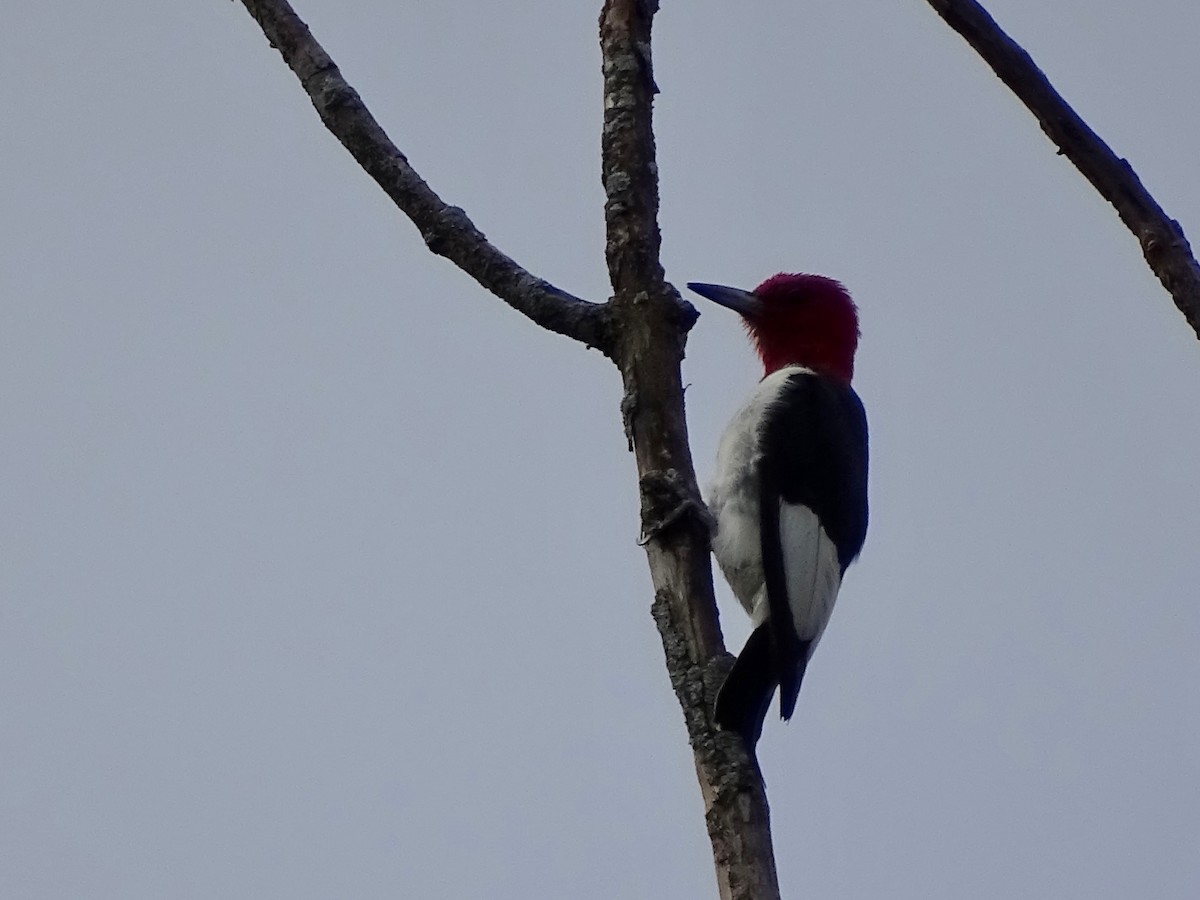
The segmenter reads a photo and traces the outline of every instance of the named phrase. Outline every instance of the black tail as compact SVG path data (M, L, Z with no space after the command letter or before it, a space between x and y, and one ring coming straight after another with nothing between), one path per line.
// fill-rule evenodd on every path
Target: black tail
M794 710L802 682L805 674L811 642L807 641L798 641L791 653L787 653L782 669L782 675L780 683L780 717L784 720L790 720Z
M765 622L753 631L718 693L713 720L721 729L741 734L752 753L761 733L764 719L769 709L774 692L779 682L772 659L771 637L768 626Z
M720 729L737 732L742 735L749 749L753 750L759 738L775 689L781 685L769 623L764 623L753 630L718 694L713 718ZM806 667L808 643L802 642L798 659L787 665L780 698L781 719L791 719Z

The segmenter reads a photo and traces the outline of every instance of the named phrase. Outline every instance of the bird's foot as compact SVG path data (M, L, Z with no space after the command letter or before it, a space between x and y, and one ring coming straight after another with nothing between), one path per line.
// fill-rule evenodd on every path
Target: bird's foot
M642 529L638 541L638 546L644 546L667 530L685 522L689 522L701 528L710 544L716 529L716 521L697 493L694 484L687 483L673 468L668 470L649 473L640 480L642 503Z

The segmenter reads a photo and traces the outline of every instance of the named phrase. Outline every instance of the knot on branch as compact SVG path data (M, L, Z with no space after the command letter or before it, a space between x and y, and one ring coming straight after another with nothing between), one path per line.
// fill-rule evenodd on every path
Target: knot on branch
M439 211L427 229L423 230L422 236L426 245L431 252L441 256L447 256L451 245L455 239L470 235L481 240L485 237L473 224L463 209L456 206L448 205Z
M1153 265L1163 265L1167 259L1180 253L1190 255L1190 246L1180 225L1176 220L1168 220L1165 228L1152 225L1141 232L1139 239L1145 258Z
M355 109L364 107L361 98L357 91L344 80L337 65L327 57L312 60L311 71L301 76L301 81L310 97L314 106L323 117L330 116L341 109L350 108Z
M647 473L640 480L642 530L638 540L640 547L658 538L671 529L689 524L701 530L706 540L710 540L717 526L714 519L695 489L694 483L682 477L677 470L671 468Z
M693 304L680 296L676 290L675 295L675 308L679 323L685 333L689 332L699 319L700 313Z

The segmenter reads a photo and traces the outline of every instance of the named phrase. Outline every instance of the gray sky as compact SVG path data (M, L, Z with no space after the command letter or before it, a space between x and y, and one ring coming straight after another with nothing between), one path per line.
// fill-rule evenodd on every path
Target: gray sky
M618 375L599 355L536 329L435 256L333 139L239 3L10 4L0 36L7 119L0 145L0 466L0 895L15 898L715 897L702 809L682 722L664 671L638 532L634 468L620 429ZM923 2L699 3L665 3L655 35L665 263L670 278L750 285L779 270L810 270L844 279L862 308L858 383L873 423L872 528L787 728L770 721L762 745L785 896L833 898L1193 898L1200 890L1200 617L1198 345L1114 215L1046 140L1030 117ZM606 297L598 152L600 92L595 3L434 4L302 0L299 10L418 170L521 263L582 297ZM990 9L1199 242L1198 5L1189 0L1060 4L993 0ZM722 425L760 374L733 315L704 308L685 363L694 454L706 477ZM746 623L722 585L727 640L740 648Z

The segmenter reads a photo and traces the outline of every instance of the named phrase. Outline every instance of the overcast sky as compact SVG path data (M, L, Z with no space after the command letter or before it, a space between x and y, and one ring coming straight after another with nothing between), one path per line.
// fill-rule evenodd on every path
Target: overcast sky
M298 84L237 2L8 4L0 42L6 113L0 148L0 895L25 900L207 898L715 898L702 806L682 721L663 667L638 529L634 466L621 434L618 373L599 354L537 329L437 257L321 125ZM782 269L841 278L862 307L857 384L872 422L872 529L809 674L792 724L769 722L761 747L785 898L1193 898L1200 895L1200 474L1200 357L1196 341L1112 211L1044 138L1033 119L923 2L666 2L656 24L657 123L667 277L749 286ZM597 2L423 3L299 0L297 8L419 172L522 264L579 296L604 300ZM1200 243L1199 5L1192 0L1068 3L991 0L990 10ZM693 452L707 478L721 427L761 374L733 314L704 307L685 361ZM727 642L740 648L747 624L722 584Z

